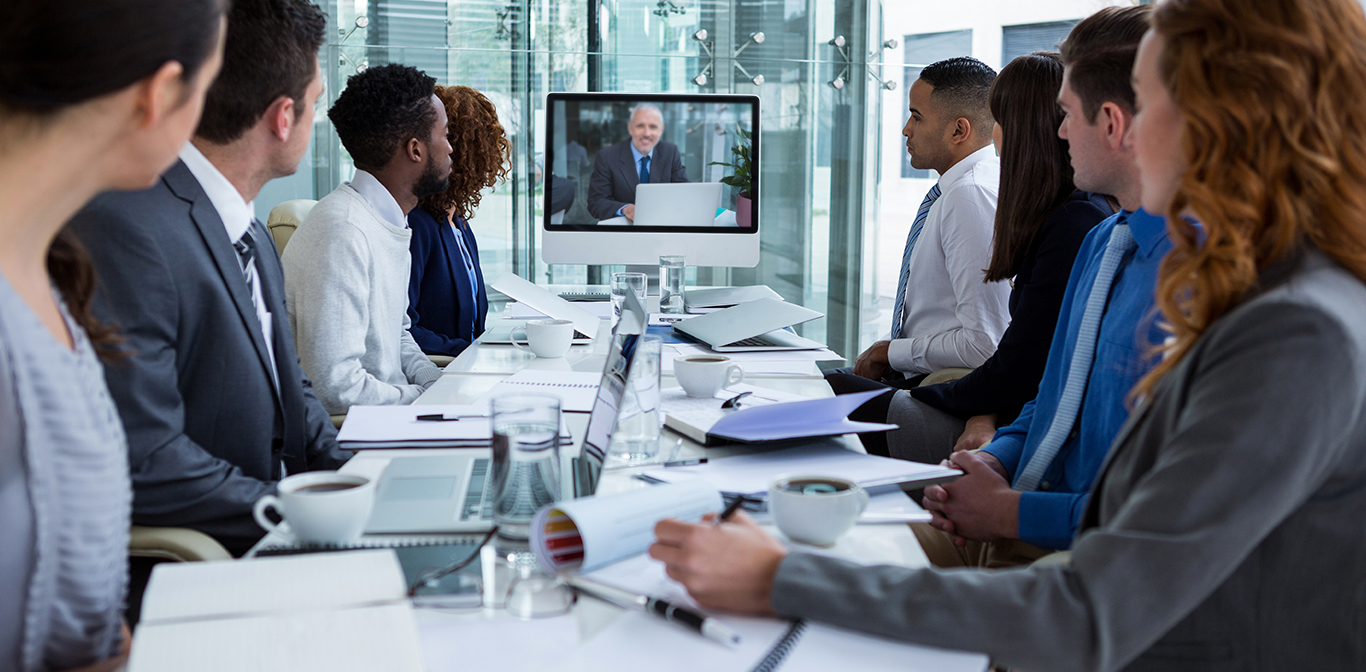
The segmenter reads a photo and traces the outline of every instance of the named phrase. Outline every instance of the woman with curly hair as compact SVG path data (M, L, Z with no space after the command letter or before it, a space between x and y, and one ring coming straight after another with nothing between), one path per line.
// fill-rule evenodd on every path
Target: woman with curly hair
M1174 247L1161 265L1156 300L1172 332L1161 363L1134 388L1135 407L1096 480L1069 561L1006 571L954 571L858 566L829 556L789 552L746 518L714 527L663 521L651 551L702 605L815 619L921 643L990 653L998 664L1035 670L1366 670L1366 541L1360 516L1366 506L1366 136L1366 17L1356 0L1165 0L1155 8L1133 72L1138 111L1132 136L1146 210L1167 215Z
M457 356L484 332L488 301L475 238L468 221L482 198L481 191L507 178L510 144L493 103L476 89L463 86L436 86L436 95L446 107L452 167L447 190L427 197L407 216L412 233L410 247L412 259L408 309L413 337L428 355Z

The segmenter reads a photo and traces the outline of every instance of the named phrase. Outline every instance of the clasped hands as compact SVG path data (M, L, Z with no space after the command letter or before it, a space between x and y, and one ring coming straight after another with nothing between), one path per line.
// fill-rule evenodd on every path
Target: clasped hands
M891 368L888 352L890 341L878 341L858 356L854 364L853 374L879 382L884 380Z
M961 468L966 473L954 482L925 488L922 506L932 514L931 526L950 534L955 544L963 547L969 540L985 542L1018 537L1018 510L1020 493L1011 489L1006 471L997 458L986 452L959 451L954 453L941 464Z

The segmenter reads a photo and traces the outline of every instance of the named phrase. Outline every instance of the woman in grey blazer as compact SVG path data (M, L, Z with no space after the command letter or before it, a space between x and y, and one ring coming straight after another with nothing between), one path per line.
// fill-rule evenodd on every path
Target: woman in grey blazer
M1356 0L1163 0L1140 49L1134 78L1139 110L1132 139L1142 176L1144 209L1167 214L1175 247L1164 262L1156 300L1173 332L1162 363L1136 387L1136 407L1097 478L1069 563L990 572L857 566L838 559L786 550L747 521L712 528L662 521L652 551L704 606L820 620L919 643L987 652L1000 664L1034 670L1366 670L1366 349L1366 106L1366 18Z
M131 638L120 623L127 575L127 546L131 497L124 432L105 386L97 356L118 345L113 331L94 320L89 311L95 282L90 262L62 225L92 197L109 189L146 189L174 160L198 121L204 95L220 63L223 4L220 0L6 0L0 23L0 284L0 670L112 670L125 664Z

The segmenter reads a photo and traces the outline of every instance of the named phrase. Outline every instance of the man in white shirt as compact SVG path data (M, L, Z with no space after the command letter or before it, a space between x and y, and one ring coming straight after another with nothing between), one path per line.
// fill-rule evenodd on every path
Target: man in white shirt
M357 169L354 178L323 198L298 227L283 254L289 314L303 367L313 379L319 400L331 413L340 414L357 404L410 404L441 375L412 337L407 309L411 259L407 216L422 197L446 190L452 165L445 107L434 93L435 79L410 66L392 64L368 69L351 77L328 115Z
M999 177L999 162L990 143L994 124L987 98L996 72L976 59L961 56L926 66L909 92L910 116L903 131L914 168L935 170L941 177L920 205L905 245L890 335L858 356L852 373L897 387L910 387L932 371L951 367L976 368L991 356L1009 322L1007 282L984 283L984 271L990 260Z
M253 504L287 474L339 467L348 456L336 446L334 427L299 367L285 311L283 274L271 236L254 217L252 201L266 181L293 173L309 144L315 105L323 90L317 57L327 25L322 12L305 0L234 0L229 14L223 69L209 91L196 135L156 186L142 192L104 194L75 216L69 225L82 240L97 267L101 289L93 309L104 322L117 325L125 338L126 356L107 363L104 374L128 435L130 468L134 488L133 522L142 525L191 527L210 534L236 554L244 551L264 534L251 515Z

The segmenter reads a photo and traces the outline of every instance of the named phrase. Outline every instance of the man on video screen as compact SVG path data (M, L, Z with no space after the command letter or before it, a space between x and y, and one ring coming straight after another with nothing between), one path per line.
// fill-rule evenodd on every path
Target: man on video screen
M587 202L589 213L600 221L620 216L634 222L636 186L642 183L665 183L688 182L678 147L672 143L660 140L664 131L663 114L656 105L642 104L633 109L628 125L629 139L597 151Z

